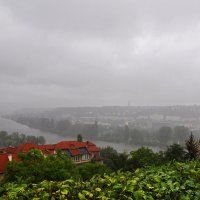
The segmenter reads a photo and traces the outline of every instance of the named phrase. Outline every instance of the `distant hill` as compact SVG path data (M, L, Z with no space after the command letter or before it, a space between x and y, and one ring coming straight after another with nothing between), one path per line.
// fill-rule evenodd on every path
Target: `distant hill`
M116 106L94 107L64 107L44 109L43 108L33 109L30 108L17 111L12 115L21 115L19 114L31 116L32 115L40 117L45 117L58 119L63 118L70 117L75 118L80 121L80 118L89 117L93 118L110 117L129 117L133 118L142 116L146 116L150 117L152 115L163 115L164 117L169 116L177 116L181 118L199 118L200 116L200 106L196 105L186 106L177 105L179 106Z

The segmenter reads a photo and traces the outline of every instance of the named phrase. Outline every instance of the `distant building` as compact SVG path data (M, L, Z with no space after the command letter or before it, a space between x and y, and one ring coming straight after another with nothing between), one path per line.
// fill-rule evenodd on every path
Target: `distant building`
M166 116L166 120L169 121L180 121L181 119L181 117L179 116Z
M163 120L163 115L161 114L151 114L150 117L150 119L154 120L159 121Z
M18 156L19 153L26 153L30 151L32 149L38 149L42 152L44 156L52 155L56 155L56 150L60 150L64 153L68 154L71 158L76 164L80 164L87 163L92 161L94 162L98 162L102 163L102 159L103 160L100 156L100 149L93 143L88 141L84 142L72 141L63 141L56 144L38 145L29 143L23 144L17 147L11 147L0 149L0 174L3 174L8 162L15 160L16 161L20 161L19 157Z
M173 123L165 122L153 122L152 124L152 128L155 130L157 130L161 128L162 127L169 127L173 128L175 126L171 124Z

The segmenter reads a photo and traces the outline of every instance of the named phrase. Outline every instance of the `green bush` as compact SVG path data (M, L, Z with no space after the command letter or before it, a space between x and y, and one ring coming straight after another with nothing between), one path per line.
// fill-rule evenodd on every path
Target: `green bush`
M146 147L142 147L136 150L131 152L130 154L130 158L128 162L128 165L129 169L133 169L140 168L148 166L152 166L161 164L161 158L159 154L160 153L154 153L152 149Z
M10 200L21 199L39 199L49 199L53 200L58 199L83 200L90 199L115 200L113 199L128 200L151 200L155 199L160 200L160 199L171 200L200 200L200 161L194 161L187 163L180 163L176 162L160 167L153 167L138 169L134 172L123 172L119 171L113 174L100 176L100 175L93 176L89 181L75 181L70 179L60 182L46 181L36 184L22 184L20 185L12 183L7 184L0 187L0 199L6 199Z
M78 165L78 170L79 174L83 180L89 180L92 176L96 174L101 175L103 175L105 173L109 173L111 171L106 165L94 163L85 163L87 164L83 164L79 166Z
M44 157L42 153L38 150L36 149L31 149L28 153L22 154L24 153L20 153L19 156L21 161L17 162L13 161L8 163L5 173L5 177L4 181L7 182L12 181L16 182L35 183L40 182L44 180L59 181L65 180L69 178L75 178L78 176L77 169L75 165L71 159L65 154L60 153L62 152L58 152L56 156L54 155L50 155L46 157Z

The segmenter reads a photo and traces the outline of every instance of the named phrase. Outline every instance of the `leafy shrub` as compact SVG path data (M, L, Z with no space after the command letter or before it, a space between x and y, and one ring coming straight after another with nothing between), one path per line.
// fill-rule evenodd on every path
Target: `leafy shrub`
M19 180L22 182L31 183L35 183L40 182L43 180L47 180L60 181L65 180L72 177L74 178L78 176L77 170L73 161L65 154L60 153L62 152L58 152L56 156L54 155L50 155L46 157L44 157L40 151L36 149L32 149L27 153L23 153L19 154L20 160L22 161L18 162L13 161L8 163L5 174L5 180L6 182L11 181L19 182Z
M101 175L103 175L105 173L109 173L110 171L110 170L106 165L95 163L88 163L78 166L78 170L79 174L83 180L89 180L92 176L96 174Z
M19 185L11 183L4 185L0 187L0 199L7 199L11 200L18 199L53 199L51 200L60 199L81 200L92 199L115 200L113 199L128 200L143 200L141 199L150 200L156 199L177 200L196 200L200 199L200 162L194 161L195 162L183 163L176 162L160 167L152 167L144 169L138 169L134 172L123 172L119 171L110 175L104 175L102 176L98 175L94 176L88 181L83 181L77 182L71 179L60 182L46 181L36 184L23 184Z

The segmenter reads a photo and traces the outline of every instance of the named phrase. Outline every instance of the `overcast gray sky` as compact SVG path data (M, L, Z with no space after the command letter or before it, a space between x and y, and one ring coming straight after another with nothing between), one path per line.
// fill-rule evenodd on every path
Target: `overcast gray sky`
M162 105L185 104L200 104L200 0L195 0L101 0L28 0L0 0L0 109L28 107L89 106L120 105L127 105L129 101L133 105Z

